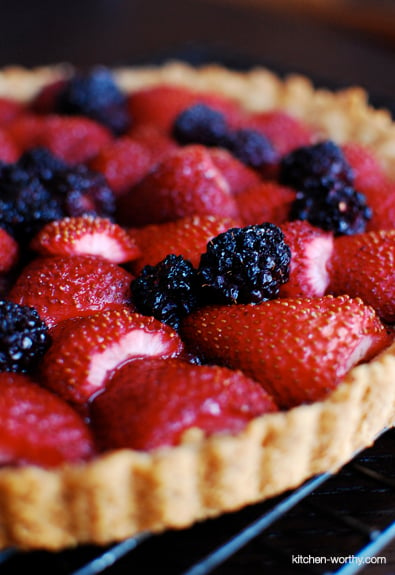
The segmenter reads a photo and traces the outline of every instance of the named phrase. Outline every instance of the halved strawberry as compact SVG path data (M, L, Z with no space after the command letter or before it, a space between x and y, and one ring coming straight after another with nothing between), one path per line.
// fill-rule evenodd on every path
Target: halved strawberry
M19 257L19 246L15 239L4 229L0 227L0 273L4 273L7 272L16 265Z
M334 249L334 241L333 234L322 230L313 226L306 221L294 221L292 222L287 222L281 226L286 244L291 248L291 256L290 273L288 282L280 286L280 297L311 297L324 295L329 283L329 274L327 268Z
M37 145L48 148L53 154L70 164L76 164L88 161L98 154L100 150L111 142L112 137L109 131L102 125L86 117L53 115L44 117L43 129L39 136Z
M264 222L270 222L279 225L283 223L288 219L292 203L296 197L296 191L286 186L280 186L277 182L271 181L262 182L257 185L247 189L238 194L235 198L243 225L251 225L260 224Z
M238 223L236 219L211 215L199 215L181 218L173 222L167 222L155 225L151 225L133 229L129 232L132 239L137 244L141 251L141 256L133 262L133 271L137 274L146 265L155 265L165 258L169 254L180 255L191 262L195 268L199 265L201 254L205 252L207 244L212 238L232 227L237 227Z
M325 296L318 298L292 298L273 300L255 305L210 306L194 312L184 320L181 333L184 340L191 350L209 360L243 371L262 385L282 408L287 408L303 403L321 400L336 387L348 371L359 362L370 358L389 344L389 336L374 311L360 300L344 296L339 297Z
M313 131L299 120L288 113L278 110L270 110L272 111L259 112L252 115L249 121L251 127L263 133L269 140L280 155L284 155L299 147L311 144L313 140Z
M159 223L197 214L214 214L235 217L237 213L237 208L227 182L224 177L215 165L208 150L199 145L191 145L183 148L167 157L158 165L136 186L127 194L120 198L118 215L122 223L132 226L141 226L154 223Z
M240 372L216 366L206 366L192 365L177 359L163 360L147 359L128 363L117 371L109 382L106 390L95 398L91 406L92 424L102 448L112 448L125 447L144 450L150 450L161 446L178 444L182 440L182 436L188 429L197 428L208 434L219 432L239 432L253 418L267 412L276 411L276 406L270 396L256 383Z
M44 384L67 400L77 404L85 403L91 395L102 389L109 374L127 360L144 357L175 357L181 353L183 345L179 336L173 329L152 317L148 317L132 312L126 306L117 309L104 311L82 318L75 318L67 320L58 325L52 333L53 342L42 363L40 373Z
M348 293L352 296L357 296L373 307L381 318L388 322L395 322L395 230L382 230L347 236L340 236L335 238L334 251L330 266L330 283L328 291L334 294Z
M150 153L152 166L153 165L160 162L168 155L173 152L179 147L173 138L153 124L139 124L132 127L128 134L131 139L143 146Z
M229 185L231 194L237 195L254 186L259 185L261 179L256 171L250 168L225 149L217 148L210 148L209 152L215 165L222 173Z
M90 458L95 454L95 448L90 430L78 413L59 397L38 385L25 375L2 372L0 376L0 416L1 420L0 433L0 465L38 465L42 467L51 468L66 462L80 462Z
M138 247L132 236L125 231L122 227L105 218L89 216L71 217L51 222L44 226L31 242L31 248L41 255L94 255L99 256L113 263L124 263L136 259L141 255Z
M128 303L130 296L130 284L132 277L126 270L97 256L85 255L77 256L58 256L37 258L27 265L23 270L9 294L9 299L22 305L29 305L36 308L41 318L51 327L62 320L72 317L88 315L94 312Z
M90 163L90 168L103 174L106 178L112 190L118 195L126 192L133 186L139 182L148 172L152 163L150 153L145 146L127 137L123 137L111 142L100 150Z

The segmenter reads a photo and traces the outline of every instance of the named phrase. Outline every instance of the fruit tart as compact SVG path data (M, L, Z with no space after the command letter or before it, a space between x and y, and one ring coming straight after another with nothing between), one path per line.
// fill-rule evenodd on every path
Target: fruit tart
M279 78L263 68L239 74L216 65L196 68L174 61L161 67L109 70L99 66L83 73L65 65L32 70L9 68L0 74L0 442L0 546L55 550L83 543L106 544L142 532L178 528L267 498L297 486L315 474L335 471L395 421L395 348L392 340L395 317L395 127L388 112L370 107L363 89L351 88L338 93L315 89L305 77Z

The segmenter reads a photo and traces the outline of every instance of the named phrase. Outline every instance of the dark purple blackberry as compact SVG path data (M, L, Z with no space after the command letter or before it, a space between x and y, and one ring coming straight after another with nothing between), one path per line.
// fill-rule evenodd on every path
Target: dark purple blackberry
M4 228L22 244L27 244L30 240L46 223L63 217L63 210L59 203L52 195L48 189L42 184L38 178L30 177L20 169L10 167L0 178L0 226Z
M131 283L132 300L139 312L145 315L151 315L176 329L178 328L181 320L198 306L199 298L199 287L197 273L190 262L182 257L171 254L154 266L149 265L145 266L137 278Z
M224 115L204 104L197 104L188 108L179 114L176 119L173 128L173 136L179 143L184 145L194 143L206 146L222 146L228 134L227 124Z
M18 167L31 176L37 177L41 180L47 181L51 179L54 173L58 172L67 168L67 164L59 158L51 153L47 148L40 147L34 148L27 151L21 156L17 163Z
M215 303L257 303L274 298L278 295L280 286L288 280L291 254L290 249L284 241L283 233L278 227L270 223L239 228L232 228L211 240L207 245L207 251L202 255L198 271L202 287L206 295L206 299Z
M102 174L92 171L82 164L77 166L69 167L54 173L51 179L45 183L52 196L59 202L65 215L75 217L87 214L103 217L112 218L115 212L115 197L107 182Z
M279 159L277 154L269 140L264 135L257 131L250 129L241 129L231 133L225 147L236 157L245 164L264 173L269 171L277 165Z
M321 189L324 190L330 190L337 186L343 187L345 185L349 186L353 184L354 176L352 169L346 160L341 149L333 142L329 140L312 145L301 147L291 152L282 158L280 165L279 178L281 183L300 191L305 191Z
M35 365L38 359L43 355L50 343L50 339L47 326L40 318L37 312L34 308L6 301L0 301L0 371L27 372L31 370Z
M110 71L104 68L96 68L85 74L78 73L68 81L57 97L54 111L59 114L72 115L84 115L104 125L117 135L121 135L127 131L131 123L126 97L117 86Z
M327 231L331 231L336 235L348 235L365 232L367 223L372 215L372 211L366 203L366 199L364 195L350 186L334 187L330 190L326 192L319 190L315 193L311 191L308 193L298 192L295 200L291 208L290 219L295 220L306 220L313 225L321 228Z

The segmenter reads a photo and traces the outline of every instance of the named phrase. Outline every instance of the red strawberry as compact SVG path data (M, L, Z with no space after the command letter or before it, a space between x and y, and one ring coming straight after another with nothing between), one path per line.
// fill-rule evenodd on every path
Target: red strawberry
M357 296L373 307L381 318L388 322L395 322L395 230L373 232L375 231L349 236L340 236L335 238L334 251L330 267L330 279L329 292L336 294L348 293L352 296Z
M10 269L14 267L18 260L19 256L19 247L16 241L7 231L0 227L0 273L8 272Z
M175 119L180 112L186 108L196 103L196 93L186 88L179 86L161 84L161 85L141 89L133 93L129 97L129 109L132 119L134 125L145 124L153 124L165 132L170 132Z
M395 182L389 179L385 179L381 181L377 181L375 185L370 188L365 188L363 192L372 211L372 218L368 221L366 231L390 230L395 228Z
M0 128L0 161L6 163L12 163L16 161L19 157L20 153L19 149L13 139L5 129Z
M229 185L231 193L235 195L239 194L250 188L259 184L261 180L257 173L252 169L248 167L240 161L227 150L218 148L214 148L209 150L212 159L215 165L220 171L225 178Z
M214 361L235 369L240 369L257 381L272 395L281 407L288 408L302 403L320 400L336 387L347 372L360 361L369 359L387 345L389 337L373 310L358 299L353 300L347 296L337 297L326 296L319 298L302 298L273 300L255 305L210 306L194 312L185 319L182 328L182 337L191 350L201 355L207 360Z
M327 267L333 252L334 244L333 234L322 230L313 226L306 221L295 221L285 223L281 228L284 234L286 244L291 248L291 255L290 274L288 282L280 286L280 297L311 297L324 295L329 283L329 275Z
M15 100L5 97L0 97L0 126L3 127L7 125L18 116L23 113L24 109L23 105L19 102Z
M81 255L79 256L56 256L44 258L37 258L25 267L13 287L9 295L10 300L23 305L29 305L36 308L42 319L51 327L63 319L86 315L122 304L126 304L129 300L131 275L124 269L97 256Z
M120 198L119 218L127 225L137 226L174 220L181 217L199 214L215 214L234 217L237 215L237 208L234 200L230 192L228 183L214 164L210 154L203 146L193 145L183 148L167 157L155 168L128 194Z
M68 81L64 79L60 79L50 83L44 86L33 99L28 107L34 112L40 114L50 114L55 110L57 98L61 91L65 86Z
M22 152L28 149L35 147L39 145L40 136L44 128L45 121L43 118L36 115L25 113L15 118L7 127L7 133L15 144Z
M137 274L146 265L155 265L170 254L181 255L197 267L200 261L201 254L205 252L207 243L214 237L232 227L238 227L237 219L208 215L201 216L190 216L171 222L137 228L130 231L131 238L135 240L141 251L141 257L133 263L133 271Z
M177 333L170 327L153 318L134 313L124 306L117 309L108 310L85 317L69 319L59 324L52 333L53 342L42 363L40 373L45 385L66 399L77 404L86 402L90 396L104 387L106 378L112 371L129 359L152 356L157 357L174 357L180 354L183 348L181 340Z
M353 170L354 176L354 187L359 191L364 192L381 185L385 179L385 174L377 159L369 148L359 143L353 142L348 142L341 147L346 160Z
M139 182L148 172L151 166L151 154L146 147L127 137L123 137L113 141L99 151L90 163L90 168L103 174L106 178L111 189L118 195L126 192L133 186Z
M108 130L100 124L86 117L70 116L60 116L55 115L45 117L44 121L43 129L38 138L38 145L48 148L52 153L71 165L88 161L98 154L100 150L111 142L112 137Z
M109 382L107 389L95 398L91 406L92 423L103 448L127 447L135 449L148 450L167 445L180 444L184 432L192 428L198 428L209 434L220 432L240 432L252 418L277 409L270 397L258 384L239 372L216 366L203 366L193 365L176 359L166 360L150 359L130 362L118 370Z
M134 141L144 146L147 151L149 151L151 159L151 164L153 165L160 162L168 155L176 150L180 146L168 135L153 124L139 124L133 127L128 136Z
M296 192L292 189L271 181L266 181L245 190L236 196L236 200L241 220L244 225L251 225L260 224L264 222L270 222L279 225L287 220L290 212L291 206L296 197Z
M31 248L42 255L80 255L87 254L99 256L113 263L124 263L135 259L140 256L140 251L132 237L122 228L118 225L105 218L86 216L66 218L51 222L44 226L32 241Z
M287 154L296 148L311 144L313 140L313 135L311 129L305 125L299 120L285 112L275 110L256 113L252 115L249 121L251 127L263 133L271 142L276 150L282 155Z
M79 462L92 457L95 453L91 433L81 417L63 400L35 383L26 376L19 374L2 372L0 376L0 416L1 420L0 433L0 465L38 465L42 467L51 468L66 462Z

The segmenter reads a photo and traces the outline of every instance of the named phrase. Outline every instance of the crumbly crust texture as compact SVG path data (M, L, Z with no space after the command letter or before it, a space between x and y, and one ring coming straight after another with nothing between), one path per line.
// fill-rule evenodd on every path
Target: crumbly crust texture
M363 448L373 443L378 434L395 422L395 343L373 361L353 368L338 388L325 401L300 406L285 412L267 414L254 420L239 435L220 434L206 438L198 430L187 433L181 445L148 453L124 450L107 453L86 464L62 466L54 471L34 467L0 469L0 547L17 546L21 548L57 550L83 543L107 544L142 532L186 527L197 521L259 501L295 487L316 474L335 471ZM312 125L324 136L341 142L353 140L372 147L389 173L395 176L395 128L388 111L370 108L365 91L359 88L351 88L337 93L314 89L308 79L294 75L282 80L262 67L242 74L213 65L197 69L177 61L158 68L116 69L115 73L119 83L127 92L159 83L186 85L198 90L213 90L236 99L246 108L254 111L281 108ZM0 73L0 95L27 100L49 82L69 75L72 70L68 65L30 70L9 68Z

